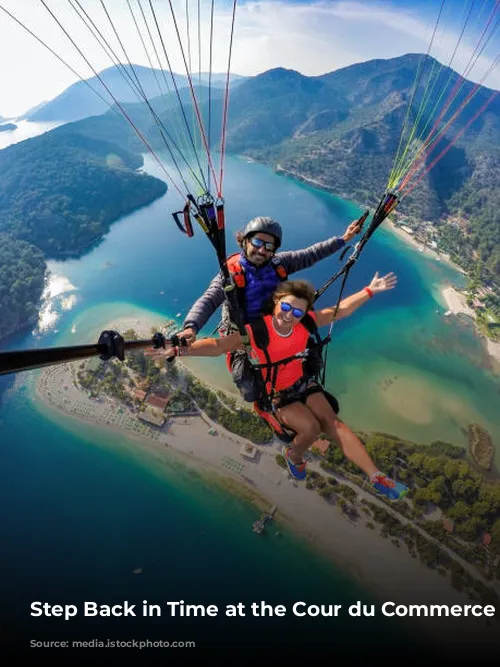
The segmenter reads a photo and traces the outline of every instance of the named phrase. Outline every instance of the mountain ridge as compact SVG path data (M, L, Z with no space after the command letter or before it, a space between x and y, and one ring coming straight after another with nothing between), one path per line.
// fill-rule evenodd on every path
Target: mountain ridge
M160 89L166 94L169 90L174 91L176 86L183 89L189 85L187 76L173 73L174 83L169 71L132 64L108 67L84 82L80 80L72 84L52 100L40 104L24 114L23 118L31 122L64 121L71 122L104 113L115 103L114 98L121 103L141 101L141 88L148 99L158 96ZM211 82L214 88L225 87L226 75L222 73L212 73ZM231 87L239 85L247 78L233 73L230 79ZM199 74L191 76L193 84L199 83ZM209 73L201 73L202 81L207 82ZM106 100L108 104L99 97L96 92Z

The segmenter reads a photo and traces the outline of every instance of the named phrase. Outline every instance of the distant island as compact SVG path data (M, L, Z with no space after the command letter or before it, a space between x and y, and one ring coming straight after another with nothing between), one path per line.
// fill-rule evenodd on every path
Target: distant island
M6 123L2 125L0 125L0 132L12 131L13 130L17 129L17 125L16 125L12 123Z
M343 452L323 434L308 453L309 465L305 488L317 494L330 509L332 523L339 517L372 535L367 553L376 548L376 534L398 549L405 547L409 555L443 577L448 577L456 591L466 591L470 599L498 606L500 599L493 583L500 581L500 483L487 480L466 461L467 449L444 442L421 445L384 433L360 433L359 436L377 465L406 483L411 488L407 499L393 504L376 494L357 467L344 458ZM287 472L282 455L273 451L274 435L257 415L234 395L214 390L200 381L182 364L167 364L161 354L151 350L130 352L124 361L101 362L98 358L51 368L44 372L39 384L40 395L45 401L77 418L96 422L145 439L157 446L165 447L213 464L221 474L236 475L245 488L261 491L269 503L278 503L285 513L289 493L285 490L270 497L271 487L265 481L270 474L276 479ZM146 337L157 329L139 326L139 334L125 323L121 327L114 322L110 327L120 331L127 340ZM323 512L314 497L310 497L310 523L317 514L317 533L322 534ZM486 442L487 432L476 425L471 425L471 432ZM167 334L176 325L172 321L163 332ZM473 460L478 462L479 450L475 446ZM340 536L342 523L333 531ZM266 472L264 478L259 477L259 469ZM339 552L348 545L337 544Z
M137 171L143 164L143 158L107 141L84 136L73 130L72 126L65 126L0 150L0 232L2 239L0 246L0 294L6 295L0 302L0 339L5 337L35 322L44 285L45 260L79 256L101 240L113 222L162 196L167 191L167 185L161 180Z
M475 462L481 469L489 471L492 465L494 454L494 446L490 434L478 424L471 424L468 429L469 445L470 452Z

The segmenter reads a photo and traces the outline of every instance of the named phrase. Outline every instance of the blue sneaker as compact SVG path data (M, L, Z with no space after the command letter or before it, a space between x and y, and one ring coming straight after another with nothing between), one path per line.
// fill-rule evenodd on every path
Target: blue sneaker
M295 479L300 480L304 480L306 477L306 462L303 461L299 464L294 464L290 458L290 455L292 448L288 446L283 446L282 450L282 454L287 464L290 473Z
M402 499L409 491L408 487L401 483L395 481L383 474L380 474L372 479L372 484L377 493L386 496L389 500L393 501Z

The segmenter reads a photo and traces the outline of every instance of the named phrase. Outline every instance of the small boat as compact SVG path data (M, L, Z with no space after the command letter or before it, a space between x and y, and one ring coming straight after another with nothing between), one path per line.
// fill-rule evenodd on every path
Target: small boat
M133 570L133 574L141 574L143 573L143 569L142 568L138 568Z

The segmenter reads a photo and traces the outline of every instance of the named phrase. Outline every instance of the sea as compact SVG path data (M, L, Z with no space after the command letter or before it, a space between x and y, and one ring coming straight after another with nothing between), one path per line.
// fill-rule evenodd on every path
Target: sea
M352 603L378 604L367 585L284 527L256 536L250 527L259 514L253 506L210 483L183 464L158 458L105 429L80 424L40 403L34 391L39 369L0 378L5 389L0 410L0 483L2 548L0 552L0 641L27 649L31 641L116 640L195 641L200 655L214 647L242 658L253 650L290 653L320 649L328 656L372 654L389 632L391 651L427 652L414 626L388 617L352 618L347 611ZM448 316L440 292L442 285L464 286L465 278L452 267L417 251L382 226L370 241L349 275L345 295L366 286L375 274L397 273L398 288L375 298L351 317L334 325L328 357L327 386L340 402L341 417L355 429L389 432L424 444L442 440L467 447L467 425L476 422L488 429L496 444L496 465L500 457L499 379L469 319ZM101 329L114 319L144 317L181 323L191 304L201 295L218 268L213 248L199 227L190 239L176 228L171 212L183 207L177 192L172 187L162 198L114 223L103 240L79 259L49 262L50 277L37 327L3 342L3 350L95 343ZM256 215L269 215L280 221L284 230L284 249L298 249L343 232L348 223L363 212L356 205L277 174L265 166L229 155L225 161L224 184L228 253L237 250L234 234ZM195 371L214 386L232 389L222 360L191 360ZM216 617L173 618L166 612L169 601L218 606ZM137 617L82 616L86 600L102 605L136 604ZM299 275L320 286L342 266L338 253ZM339 617L294 616L292 609L295 602L343 605ZM31 616L33 602L77 606L78 614L66 620L57 615ZM254 616L250 611L253 603L285 606L285 615ZM247 615L234 618L225 616L226 605L243 603ZM338 283L319 300L318 307L336 304ZM156 161L145 155L144 171L163 178ZM142 616L143 604L162 605L162 616ZM219 321L215 315L202 333L209 335Z

